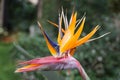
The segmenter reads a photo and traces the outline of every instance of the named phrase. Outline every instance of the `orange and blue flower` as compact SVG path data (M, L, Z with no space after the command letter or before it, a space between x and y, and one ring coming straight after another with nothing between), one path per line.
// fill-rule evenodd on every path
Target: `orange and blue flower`
M43 29L40 23L38 21L38 24L46 41L46 43L50 52L52 55L53 56L49 56L41 58L32 59L32 60L19 63L21 65L25 65L21 68L19 68L14 72L24 72L38 70L56 70L73 69L78 69L83 80L90 80L86 73L79 62L73 57L75 51L77 47L87 42L94 40L95 39L90 39L96 32L99 28L98 24L90 33L89 33L84 37L80 38L80 36L83 30L85 22L86 17L84 16L79 20L77 20L77 12L73 12L69 21L68 20L66 14L65 16L63 10L60 15L59 13L59 23L57 24L53 22L49 21L47 21L56 27L58 27L58 34L57 43L53 42L49 37L45 31Z

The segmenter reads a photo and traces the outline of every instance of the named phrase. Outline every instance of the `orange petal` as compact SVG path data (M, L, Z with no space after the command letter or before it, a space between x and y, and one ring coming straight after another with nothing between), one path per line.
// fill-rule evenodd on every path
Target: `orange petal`
M47 45L52 55L55 56L57 55L57 51L56 50L48 41L47 39L46 41Z
M59 32L57 40L59 45L60 43L61 45L61 36Z
M57 51L53 45L55 45L55 44L53 44L53 42L52 42L48 39L48 36L45 34L44 30L42 29L41 24L38 22L38 24L42 32L42 33L45 39L49 50L50 50L51 53L53 56L56 56L57 55ZM52 44L53 44L53 45Z
M74 42L75 44L78 39L83 29L85 21L85 18L83 18L82 22L79 28L72 38L68 41L64 47L64 50L68 50L72 48L74 46Z
M75 32L74 39L76 39L77 40L80 36L84 26L85 21L85 17L84 17L80 26L76 33Z
M73 16L70 24L63 37L60 45L60 53L64 53L62 52L66 51L66 46L69 42L69 41L72 37L74 33L75 28L76 20L77 13L76 12Z
M68 32L70 30L72 34L74 34L76 21L77 13L78 12L76 12L73 17L71 21L69 26L68 27ZM67 33L67 32L66 31L66 33Z
M73 48L78 46L86 42L86 40L87 42L89 38L90 39L95 33L99 28L98 24L88 35L84 37L77 41L73 47Z
M57 39L59 45L61 43L62 35L62 30L61 32L62 28L62 15L60 16L59 14L59 25L58 30L59 28L58 33L58 38Z

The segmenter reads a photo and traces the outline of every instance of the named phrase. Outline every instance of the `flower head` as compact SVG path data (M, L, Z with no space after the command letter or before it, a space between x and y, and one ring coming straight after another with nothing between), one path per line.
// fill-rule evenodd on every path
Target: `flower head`
M82 80L90 80L86 73L79 62L73 57L74 53L76 49L76 47L77 47L87 42L94 40L95 39L90 39L95 33L99 28L98 24L90 33L89 33L84 37L80 38L81 33L82 33L86 17L85 19L84 15L80 20L77 20L77 12L73 12L69 21L68 20L66 14L65 16L63 10L60 15L59 13L59 23L57 24L53 22L49 21L47 21L56 27L58 27L58 32L57 43L53 42L46 33L43 29L40 23L38 21L38 24L46 41L46 43L50 52L53 56L51 56L40 58L33 59L29 61L26 61L19 64L22 65L26 65L21 68L19 68L14 72L23 72L37 70L37 69L42 70L56 70L73 69L78 69L82 78L84 79Z

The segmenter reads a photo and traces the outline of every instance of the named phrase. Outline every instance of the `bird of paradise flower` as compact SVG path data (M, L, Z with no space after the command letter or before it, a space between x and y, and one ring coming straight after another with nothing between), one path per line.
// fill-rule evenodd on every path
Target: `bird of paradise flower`
M90 80L90 79L81 65L73 56L76 49L76 47L77 47L87 42L89 42L100 38L107 34L105 34L99 37L92 39L90 39L96 32L99 28L98 24L89 34L88 34L84 37L83 38L79 38L83 30L84 25L86 17L84 16L79 20L75 19L77 18L77 12L73 12L71 16L69 23L67 17L64 13L62 9L61 15L60 13L59 16L59 22L57 26L57 24L50 21L47 21L56 27L58 27L58 34L57 41L58 43L53 42L46 33L43 29L40 23L38 21L38 24L46 41L46 43L50 52L51 52L52 56L42 57L44 58L38 58L23 62L19 63L21 65L25 65L22 67L17 69L15 72L25 72L37 70L39 69L40 70L59 70L74 69L78 69L81 77L82 77L83 80ZM63 26L64 23L64 28Z

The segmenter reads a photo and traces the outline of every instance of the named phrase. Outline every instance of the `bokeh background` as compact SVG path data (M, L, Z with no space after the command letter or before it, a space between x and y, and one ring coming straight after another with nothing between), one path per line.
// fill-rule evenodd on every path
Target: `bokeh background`
M47 22L47 20L50 20L57 23L58 21L58 13L60 12L61 8L62 7L63 7L65 12L67 12L68 18L69 20L70 14L71 14L73 10L78 12L78 19L80 19L86 12L86 17L87 17L84 30L81 36L85 36L88 32L89 33L98 23L101 27L93 37L93 38L101 35L108 32L112 32L110 34L100 39L83 45L78 48L74 56L74 57L78 59L92 80L120 80L120 0L0 0L0 80L81 80L81 78L78 71L76 70L71 70L70 74L68 74L67 70L63 71L37 71L26 73L14 73L15 69L18 67L17 64L18 62L26 60L29 60L36 57L41 57L49 55L51 55L47 48L45 41L41 33L38 28L37 21L40 21L42 25L45 30L53 40L56 40L57 33L57 29Z

